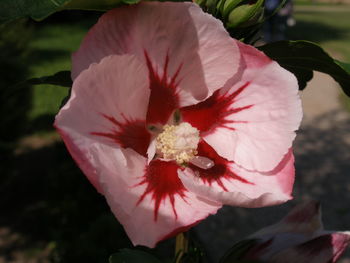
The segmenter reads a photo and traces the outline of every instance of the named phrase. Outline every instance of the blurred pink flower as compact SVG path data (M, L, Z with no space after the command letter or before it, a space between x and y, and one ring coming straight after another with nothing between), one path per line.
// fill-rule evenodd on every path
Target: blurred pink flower
M262 229L248 238L254 240L247 248L246 252L236 259L253 260L258 260L262 262L277 263L333 263L337 261L350 243L350 232L346 232L328 231L324 230L320 217L320 211L319 204L313 201L309 201L297 206L284 218L278 223Z
M294 162L291 146L302 115L297 82L294 76L254 48L230 38L220 21L205 13L193 3L169 3L143 2L137 5L123 7L107 12L89 32L73 57L72 76L74 81L70 99L56 117L55 126L76 162L98 191L105 196L114 214L122 224L133 243L153 247L159 241L189 228L216 211L224 204L248 207L259 207L277 204L290 200L294 177Z

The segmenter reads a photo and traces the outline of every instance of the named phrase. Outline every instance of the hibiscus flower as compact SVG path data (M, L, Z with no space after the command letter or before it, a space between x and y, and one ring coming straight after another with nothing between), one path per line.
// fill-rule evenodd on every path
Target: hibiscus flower
M220 21L205 13L194 3L168 3L144 2L136 5L117 8L104 14L83 40L79 49L73 56L72 71L73 85L70 99L56 117L55 124L73 158L97 190L104 195L113 212L124 227L133 243L153 247L157 242L189 228L216 211L224 204L248 207L258 207L278 204L290 200L294 177L294 162L291 148L302 114L296 78L262 53L252 47L230 38Z

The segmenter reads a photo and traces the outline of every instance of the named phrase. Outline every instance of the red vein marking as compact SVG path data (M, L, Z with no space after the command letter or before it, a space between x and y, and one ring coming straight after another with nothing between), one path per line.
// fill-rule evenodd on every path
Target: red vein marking
M232 172L228 166L229 163L233 163L218 155L214 149L207 143L202 139L198 145L198 156L203 156L208 158L213 161L215 165L209 169L202 169L190 163L189 166L194 172L198 172L202 181L210 185L214 182L217 182L220 187L225 191L228 191L224 185L221 179L230 179L237 180L243 183L250 184L254 184Z
M226 117L244 110L251 108L254 105L248 105L243 107L235 108L231 108L234 102L236 97L245 89L249 86L250 82L248 82L231 94L220 94L220 90L215 91L212 96L208 98L208 99L197 104L181 108L180 110L183 121L188 122L194 127L198 129L202 132L212 132L218 127L223 127L231 130L235 129L226 125L229 123L241 122L243 121L239 121L227 120Z
M160 77L154 68L153 69L152 63L146 51L144 52L149 73L149 80L150 82L149 87L151 91L148 108L147 117L147 124L154 124L158 123L165 124L168 120L175 109L179 108L179 100L177 92L178 81L177 80L178 75L181 69L181 64L178 68L174 75L169 80L168 71L169 61L169 57L170 56L166 55L165 60L163 71L163 75Z
M151 137L150 133L146 130L145 121L139 120L132 120L134 121L127 120L123 115L124 123L118 121L113 117L103 114L101 115L108 120L118 128L118 129L107 132L91 132L92 135L100 136L105 137L110 139L124 148L130 148L134 150L138 153L146 157L147 155L147 150L149 146Z
M157 159L150 162L150 163L146 168L145 174L142 180L138 185L148 184L145 191L138 201L137 205L141 203L147 195L151 194L151 197L154 202L154 220L157 221L158 216L158 212L161 204L168 198L169 198L175 216L177 219L177 214L175 206L175 196L177 195L184 199L186 190L178 176L177 172L180 167L174 162L168 162Z

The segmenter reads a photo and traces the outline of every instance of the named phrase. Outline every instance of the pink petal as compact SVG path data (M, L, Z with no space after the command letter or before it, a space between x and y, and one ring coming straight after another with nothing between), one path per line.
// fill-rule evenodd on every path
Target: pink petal
M276 263L292 263L296 262L301 263L333 263L337 261L341 255L346 249L350 242L350 233L346 232L333 232L335 233L325 234L321 235L313 239L301 244L282 251L273 256L269 262Z
M74 160L86 176L92 185L96 188L98 192L102 193L102 190L98 180L98 176L94 167L89 160L89 152L88 145L93 144L93 140L72 134L72 135L59 128L54 124L55 127L60 135L64 141L67 148Z
M146 128L146 119L148 100L150 92L147 86L148 74L146 66L141 64L135 56L125 55L122 56L114 55L109 57L104 58L100 63L92 65L75 79L72 90L71 98L56 117L55 126L69 135L73 134L90 138L102 142L125 148L130 148L145 156L150 142L150 134Z
M178 166L173 163L168 163L159 160L153 161L147 167L147 159L133 151L129 149L119 150L104 144L95 144L90 148L91 162L95 165L102 191L106 198L114 214L124 227L127 233L134 245L144 245L150 247L154 247L156 243L179 232L184 231L206 217L210 214L215 214L220 205L199 200L194 194L187 191L177 177L177 172Z
M98 62L104 57L113 54L134 54L146 64L146 52L158 77L167 76L168 80L176 79L176 83L180 106L184 106L194 104L208 97L217 89L223 86L238 70L240 59L237 44L231 39L220 21L205 13L194 3L174 3L142 2L136 5L121 7L110 11L103 15L98 22L90 31L83 41L80 48L73 56L73 63L72 76L74 80L84 69L88 68L91 63Z
M199 144L198 155L206 157L214 161L215 165L212 168L205 170L190 165L185 171L179 171L179 176L186 188L198 195L209 200L229 205L245 207L260 207L279 204L291 199L291 193L294 180L294 159L291 151L286 155L284 159L276 169L268 174L263 174L256 172L250 172L221 157L207 144L203 142Z
M292 146L292 142L295 137L295 131L299 126L302 117L301 104L298 92L298 84L294 75L280 67L277 63L270 60L261 52L250 46L239 43L241 53L246 65L243 75L239 78L234 79L223 88L206 101L194 106L190 110L182 109L184 120L189 122L196 127L198 123L203 133L204 139L223 157L234 162L248 170L255 171L269 171L273 170Z

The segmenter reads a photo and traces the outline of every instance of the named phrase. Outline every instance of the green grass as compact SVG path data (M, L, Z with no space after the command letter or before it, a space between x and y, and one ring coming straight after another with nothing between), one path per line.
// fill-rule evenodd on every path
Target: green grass
M329 5L336 6L343 6L347 4L342 3L342 0L338 0L338 1L332 3L324 1L312 0L294 0L294 4L297 5L314 6L331 6Z
M78 47L83 37L86 33L88 29L88 26L82 26L79 24L45 24L38 27L29 46L32 51L32 54L34 58L32 63L28 65L31 77L39 77L53 74L62 70L71 70L71 65L70 56ZM33 120L43 115L53 114L57 113L62 100L67 94L68 90L67 88L50 85L39 85L33 87L33 95L32 108L29 113L29 120Z
M295 17L297 22L296 26L290 29L289 36L292 39L304 39L314 41L330 52L341 56L345 60L350 61L350 25L349 20L350 10L350 6L342 6L336 9L338 10L331 9L328 11L320 11L315 7L313 11L309 10L302 10L304 9L296 7ZM335 5L328 5L329 8L333 8ZM322 8L328 7L326 5Z

